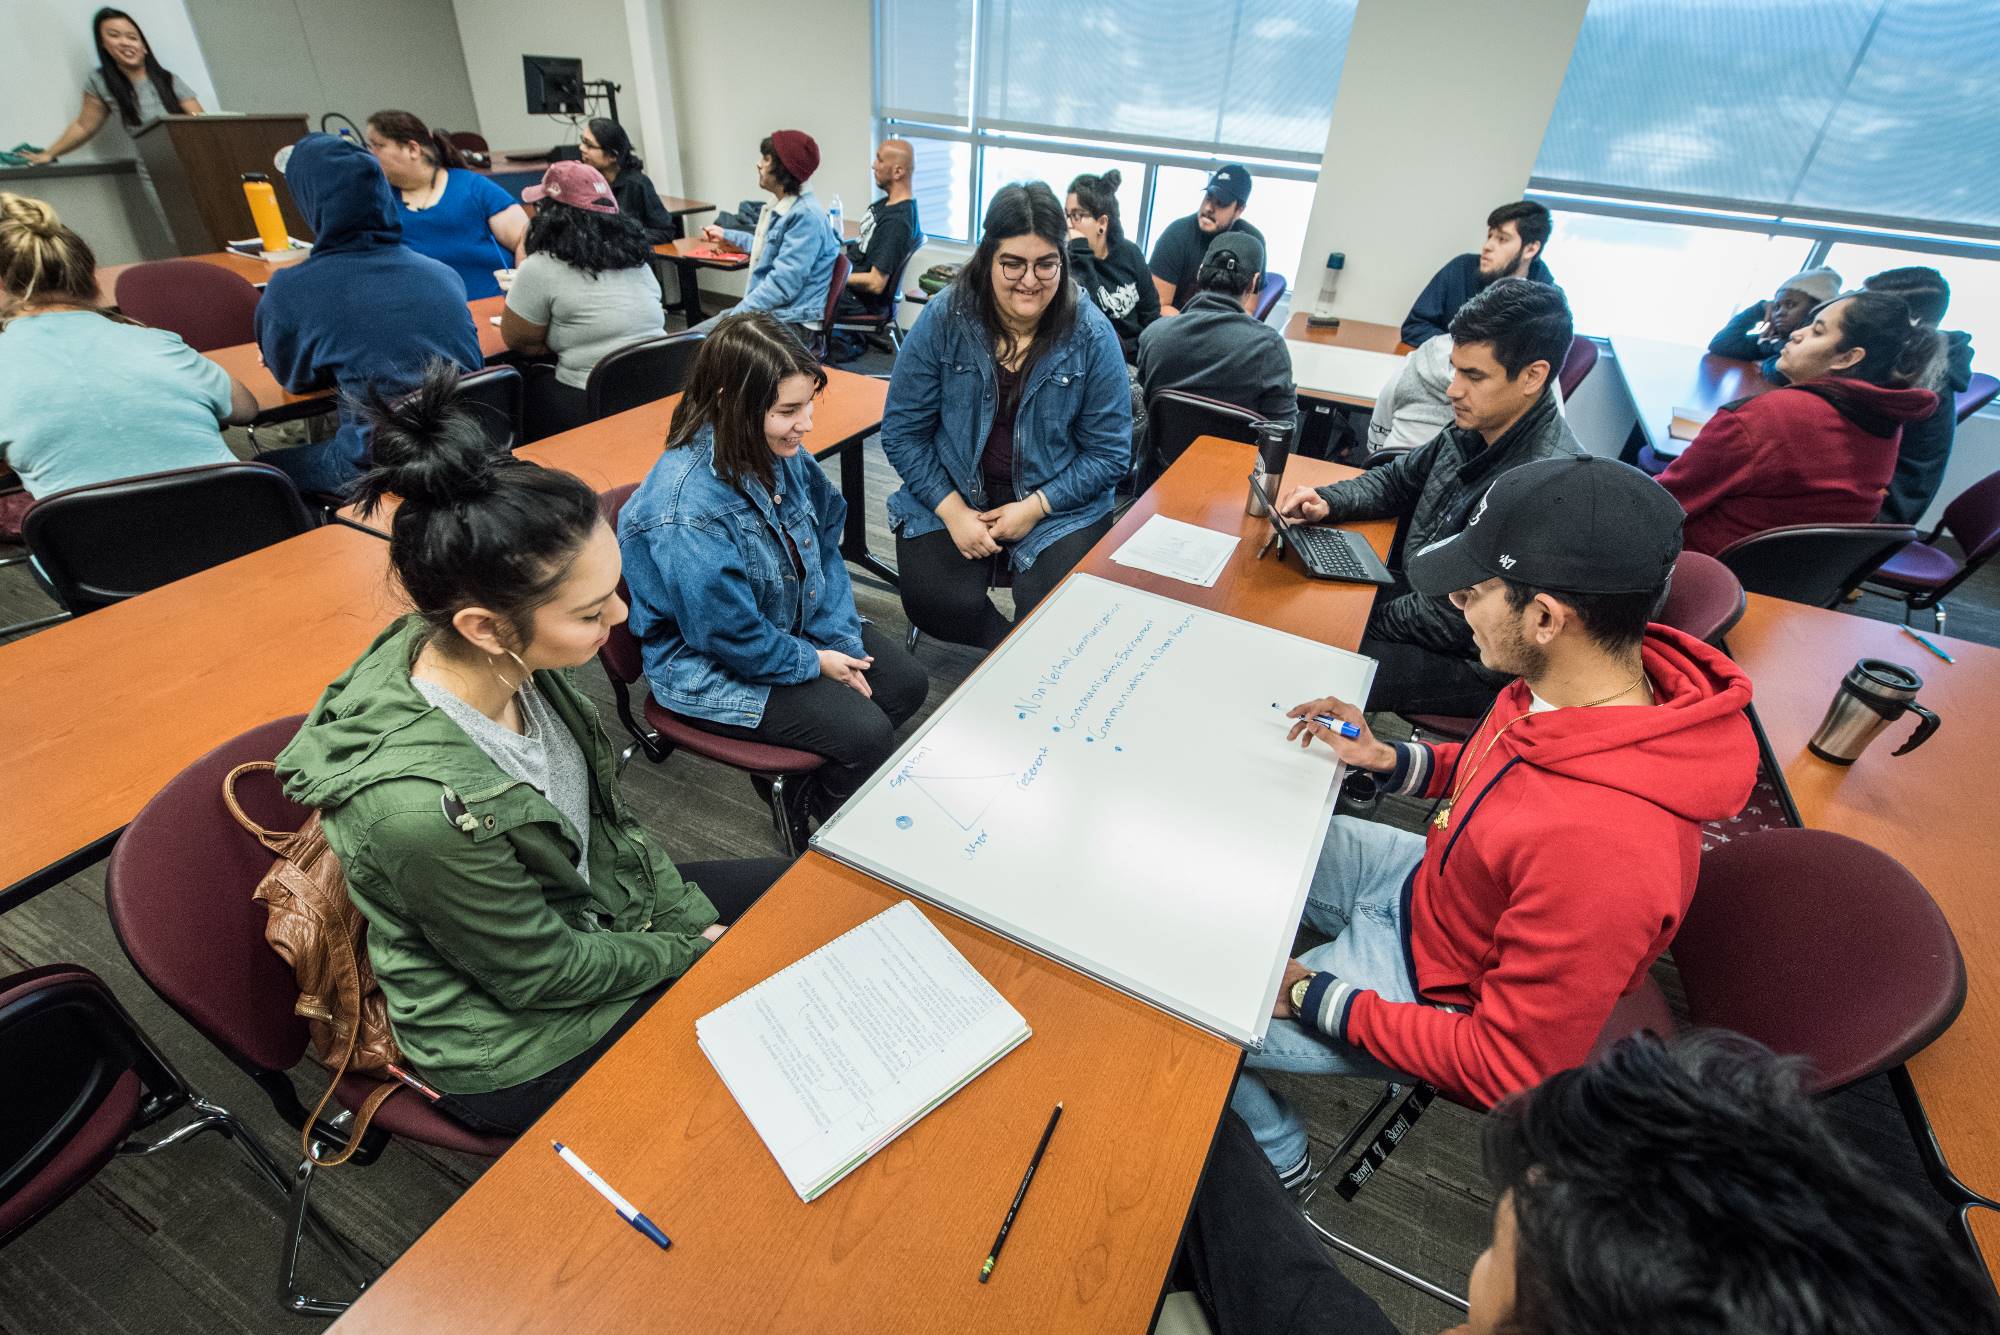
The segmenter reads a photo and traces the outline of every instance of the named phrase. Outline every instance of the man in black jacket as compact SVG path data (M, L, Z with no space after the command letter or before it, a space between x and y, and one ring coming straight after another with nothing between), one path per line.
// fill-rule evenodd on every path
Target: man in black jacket
M1138 339L1137 377L1144 404L1163 390L1182 390L1255 411L1267 420L1294 421L1298 409L1290 358L1280 331L1243 310L1243 296L1259 283L1264 265L1263 242L1246 232L1226 232L1212 240L1196 276L1196 291L1178 316L1153 322ZM1173 460L1154 451L1150 439L1140 443L1139 491L1148 487Z
M1392 561L1463 530L1478 499L1500 474L1527 462L1582 452L1556 402L1555 379L1574 336L1571 314L1561 290L1543 283L1508 277L1488 286L1460 308L1451 325L1453 374L1447 390L1455 421L1427 444L1355 478L1320 488L1297 487L1280 502L1285 517L1301 522L1394 518L1400 520ZM1379 591L1359 651L1379 661L1370 707L1403 712L1473 716L1483 711L1507 679L1484 668L1464 617L1447 598L1419 594L1400 583Z
M1486 240L1479 252L1461 254L1441 268L1423 289L1401 327L1402 341L1415 347L1448 330L1457 311L1484 287L1504 277L1517 277L1552 286L1555 281L1541 256L1553 228L1549 211L1539 203L1523 200L1496 207L1487 217Z

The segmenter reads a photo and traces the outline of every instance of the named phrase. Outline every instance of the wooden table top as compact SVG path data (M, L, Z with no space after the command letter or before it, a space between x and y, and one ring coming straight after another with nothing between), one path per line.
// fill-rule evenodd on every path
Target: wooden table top
M1373 600L1374 586L1314 579L1290 555L1255 558L1270 532L1268 521L1247 515L1245 506L1255 447L1213 437L1199 437L1151 489L1144 494L1075 569L1349 650L1358 646ZM1244 541L1213 587L1204 588L1115 563L1110 556L1156 512L1213 530L1239 533ZM1294 455L1283 474L1283 490L1299 485L1320 486L1359 474L1355 468ZM1391 519L1352 524L1385 559L1396 528Z
M1977 1207L1968 1210L1967 1222L1982 1261L1991 1275L2000 1276L2000 1210Z
M1319 343L1381 353L1406 354L1412 349L1401 340L1399 327L1357 320L1343 319L1337 327L1317 328L1308 324L1308 312L1298 310L1289 319L1284 330L1286 339Z
M382 542L341 526L327 526L0 647L0 735L7 738L8 763L0 769L0 888L13 884L117 831L179 770L226 739L272 719L305 710L399 610Z
M923 911L1027 1019L1036 1034L812 1205L802 1205L695 1043L694 1020L903 896L877 880L809 852L682 981L367 1292L337 1326L343 1335L408 1330L419 1312L426 1331L630 1329L663 1310L684 1328L763 1330L1141 1332L1148 1326L1238 1064L1237 1047L928 905ZM1112 564L1108 556L1152 512L1252 534L1242 507L1251 447L1205 438L1194 445L1077 568L1348 647L1357 644L1373 589L1329 584L1255 558L1247 541L1216 588L1202 589ZM676 1239L663 1255L632 1234L547 1148L560 1137ZM976 1275L1050 1106L1064 1100L1065 1115L991 1284ZM1329 481L1355 470L1296 459L1287 481Z
M208 263L235 273L261 289L274 271L298 263L308 255L310 251L300 251L296 257L278 261L270 261L229 251L178 257ZM96 272L100 302L108 306L115 302L115 289L118 276L138 263L99 266Z
M1668 430L1677 408L1693 408L1706 415L1730 402L1764 393L1777 387L1763 377L1758 363L1710 355L1701 348L1655 340L1619 336L1609 340L1616 361L1632 395L1640 426L1655 452L1670 459L1684 450L1687 442L1669 437Z
M1944 636L1934 637L1958 660L1954 666L1937 659L1891 624L1751 594L1745 618L1726 636L1731 655L1752 677L1755 707L1805 823L1849 835L1894 856L1924 884L1948 919L1965 959L1969 983L1965 1007L1951 1029L1907 1064L1945 1161L1962 1182L1986 1197L2000 1200L2000 1102L1994 1098L1996 1057L2000 1050L2000 837L1989 788L1976 777L1990 771L2000 693L2000 651ZM1925 683L1917 698L1941 716L1943 725L1927 743L1904 757L1889 754L1911 730L1913 720L1894 725L1851 767L1822 762L1805 748L1844 674L1863 656L1889 659L1912 668Z
M260 412L270 412L295 405L331 400L337 391L332 387L295 394L283 389L262 361L260 348L254 342L214 350L204 355L220 365L249 390L257 402ZM477 333L482 354L490 363L508 351L494 320L504 307L504 295L470 301L468 305Z

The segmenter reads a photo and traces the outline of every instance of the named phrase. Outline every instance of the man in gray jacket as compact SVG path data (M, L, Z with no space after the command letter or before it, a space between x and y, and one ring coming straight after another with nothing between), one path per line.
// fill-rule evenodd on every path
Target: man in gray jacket
M1499 474L1525 463L1582 451L1557 405L1556 377L1574 337L1571 314L1560 288L1509 277L1486 287L1460 308L1450 324L1452 378L1446 392L1455 420L1430 442L1361 476L1321 488L1297 487L1280 502L1286 518L1307 522L1394 518L1400 523L1390 564L1400 566L1402 555L1453 536L1475 519L1472 508ZM1507 679L1482 668L1470 628L1449 598L1417 594L1400 582L1379 592L1359 651L1379 661L1370 708L1464 716L1481 714Z
M1177 315L1155 321L1140 334L1135 372L1144 404L1163 390L1182 390L1260 413L1265 419L1290 422L1297 416L1297 401L1289 353L1279 330L1244 311L1242 298L1260 282L1265 256L1261 240L1246 231L1222 232L1210 242L1196 276L1197 291ZM1142 441L1138 451L1140 465L1139 490L1144 491L1172 461Z

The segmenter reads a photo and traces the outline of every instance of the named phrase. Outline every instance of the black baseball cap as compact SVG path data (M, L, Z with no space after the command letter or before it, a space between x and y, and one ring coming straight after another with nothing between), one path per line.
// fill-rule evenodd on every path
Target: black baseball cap
M1204 189L1204 194L1225 206L1234 206L1246 204L1251 192L1252 178L1246 166L1231 163L1223 166L1210 175Z
M1664 587L1682 547L1683 512L1678 502L1644 472L1614 460L1588 454L1535 461L1507 471L1488 488L1460 533L1424 547L1406 561L1406 575L1413 590L1437 597L1498 577L1549 591L1589 594L1652 593Z

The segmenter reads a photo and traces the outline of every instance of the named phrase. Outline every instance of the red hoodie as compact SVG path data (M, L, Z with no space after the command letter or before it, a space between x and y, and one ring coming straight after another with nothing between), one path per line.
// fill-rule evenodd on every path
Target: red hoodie
M1930 416L1938 402L1931 390L1882 388L1850 377L1828 377L1768 392L1721 408L1657 480L1685 510L1684 548L1713 556L1741 537L1776 527L1800 524L1872 522L1877 516L1897 461L1902 427Z
M1427 827L1425 854L1404 892L1408 958L1423 999L1457 1008L1385 1001L1378 993L1349 986L1319 991L1308 1000L1311 1020L1392 1067L1433 1083L1456 1099L1483 1107L1586 1059L1619 997L1633 989L1671 942L1694 892L1700 851L1699 822L1739 813L1753 788L1758 753L1744 710L1752 695L1748 677L1721 653L1674 628L1652 625L1641 650L1657 703L1648 707L1565 708L1531 715L1494 734L1530 709L1530 688L1518 679L1505 688L1472 739L1456 745L1405 744L1402 788L1435 798L1463 787L1444 830Z

